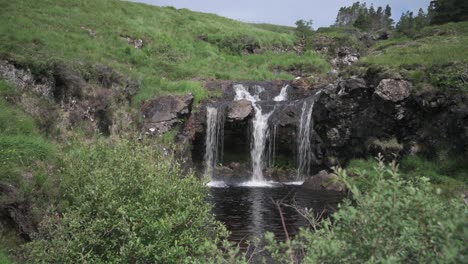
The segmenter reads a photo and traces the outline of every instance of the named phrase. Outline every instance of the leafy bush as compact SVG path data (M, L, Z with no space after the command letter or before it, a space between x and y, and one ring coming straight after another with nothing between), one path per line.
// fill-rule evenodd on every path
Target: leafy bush
M301 259L306 263L462 263L466 255L466 246L464 234L468 213L467 205L458 199L448 202L440 197L439 191L435 191L427 178L421 177L410 180L405 180L400 177L396 165L386 166L380 160L375 167L373 173L364 173L373 184L364 190L358 188L354 179L347 176L347 172L342 170L337 171L352 193L353 201L347 200L340 206L340 210L333 214L332 219L324 220L315 231L303 230L293 242L278 244L273 242L270 234L270 244L267 248L282 262L288 262ZM295 252L305 252L300 256L293 255Z
M182 178L177 164L169 157L163 155L159 149L123 140L119 143L108 144L100 142L92 146L73 146L72 150L64 157L62 192L62 201L69 203L62 214L53 209L41 224L40 229L33 242L25 245L25 256L30 262L49 263L199 263L209 260L212 262L222 255L218 247L222 241L221 236L226 234L226 230L213 220L209 205L205 199L206 189L199 180L190 175Z

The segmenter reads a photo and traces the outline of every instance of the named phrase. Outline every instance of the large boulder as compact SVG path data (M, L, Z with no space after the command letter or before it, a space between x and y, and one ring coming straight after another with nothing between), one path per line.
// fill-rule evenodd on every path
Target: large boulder
M344 184L339 182L338 178L335 174L322 170L317 174L309 178L303 183L302 187L306 189L315 190L322 190L337 191L342 192L346 190L346 188Z
M246 100L240 100L231 103L228 109L228 120L231 121L241 121L248 117L252 112L253 110L252 104L250 101Z
M379 84L375 90L375 94L383 100L388 101L395 103L399 102L409 97L412 89L412 84L406 80L384 79L379 82Z
M178 96L172 95L159 97L145 102L141 107L141 113L143 114L144 122L144 128L147 129L149 134L160 134L168 131L176 124L182 122L180 119L189 115L191 111L194 98L192 94L186 94L188 95Z

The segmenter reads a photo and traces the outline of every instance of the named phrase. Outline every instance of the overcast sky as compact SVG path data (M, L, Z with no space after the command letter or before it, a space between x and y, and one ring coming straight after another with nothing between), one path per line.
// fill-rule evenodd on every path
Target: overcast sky
M357 0L253 0L130 0L136 2L141 2L161 6L172 6L178 8L187 8L192 10L216 14L245 22L266 23L294 26L295 21L302 19L308 20L312 19L314 28L329 26L335 22L336 15L340 7L345 6L349 6ZM360 2L365 2L370 6L371 2L375 7L380 6L391 5L393 18L397 22L403 12L408 10L416 12L420 7L426 11L429 4L430 0L372 0Z

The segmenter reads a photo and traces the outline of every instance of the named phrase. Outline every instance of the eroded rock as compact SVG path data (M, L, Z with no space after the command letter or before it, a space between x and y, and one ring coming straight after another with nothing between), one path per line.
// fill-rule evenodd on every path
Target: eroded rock
M178 96L172 95L159 97L155 99L149 100L142 104L140 109L144 119L144 126L149 134L160 134L169 131L175 124L183 122L179 118L187 117L191 111L194 98L192 94L186 94L188 95Z

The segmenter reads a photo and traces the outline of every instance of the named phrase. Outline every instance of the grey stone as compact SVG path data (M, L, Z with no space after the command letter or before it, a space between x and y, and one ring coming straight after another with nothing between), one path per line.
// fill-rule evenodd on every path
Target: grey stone
M229 107L228 110L228 120L233 121L239 121L243 120L249 116L252 113L253 109L251 102L247 100L241 100L233 102Z
M179 119L190 114L194 98L192 94L181 96L176 96L172 95L159 97L145 102L141 107L141 111L143 115L145 129L147 129L149 134L160 134L168 131L176 124L182 121Z
M412 89L412 84L406 80L384 79L380 81L380 82L375 91L375 94L384 100L394 102L394 103L399 102L409 97Z

